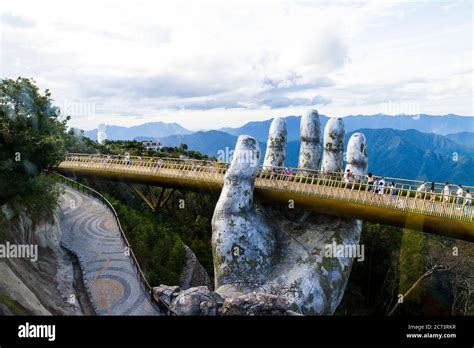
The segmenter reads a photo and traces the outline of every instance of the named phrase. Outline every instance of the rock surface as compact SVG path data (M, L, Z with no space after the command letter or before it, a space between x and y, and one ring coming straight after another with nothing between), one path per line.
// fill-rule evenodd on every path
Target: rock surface
M321 127L318 112L315 110L310 110L302 116L300 127L300 139L301 141L299 157L298 168L319 168L321 160Z
M241 153L254 152L256 158L260 158L260 151L258 143L253 137L243 135L238 137L233 160L225 175L224 186L216 206L212 220L212 240L215 276L215 288L223 295L239 294L254 291L255 287L262 286L273 267L273 259L275 247L274 233L259 214L253 209L253 201L254 179L259 169L258 161L251 163L243 160Z
M348 143L347 156L347 161L346 170L349 169L353 173L361 173L366 174L368 167L368 161L367 163L368 152L366 144L366 140L364 134L360 133L354 133L350 138Z
M183 271L180 277L181 283L181 288L184 290L192 287L201 286L205 286L212 290L213 285L211 281L207 272L197 259L197 258L193 251L186 245L184 245L185 255L185 259L186 259Z
M213 316L218 315L218 312L223 303L222 297L218 294L203 286L192 288L182 291L172 300L170 308L176 315L203 315L207 316L211 315Z
M253 292L235 297L223 297L203 286L195 287L183 290L175 286L161 285L153 289L154 294L158 296L165 307L169 308L174 315L201 316L250 316L273 315L293 315L296 314L288 310L289 305L287 301L276 295L258 292Z
M344 124L342 118L330 118L327 123L325 128L324 135L324 142L322 164L321 170L325 171L332 172L341 172L343 168L344 156L344 147L343 142L345 131Z
M264 163L264 167L270 166L283 167L286 153L287 137L287 125L285 119L281 117L278 117L273 120L270 127L268 137L266 153Z
M59 225L60 215L57 211L50 218L34 223L26 214L20 214L11 220L8 227L4 231L5 240L0 240L0 243L30 244L38 246L38 259L35 263L28 259L12 258L0 260L0 302L5 301L2 307L7 307L8 311L2 309L3 314L44 315L84 315L84 310L76 299L84 295L78 290L74 274L73 261L68 253L59 246L62 235L62 231Z
M289 306L288 302L281 297L271 294L259 292L253 292L251 293L242 295L234 298L230 297L225 299L222 310L222 315L252 316L275 315L287 315Z

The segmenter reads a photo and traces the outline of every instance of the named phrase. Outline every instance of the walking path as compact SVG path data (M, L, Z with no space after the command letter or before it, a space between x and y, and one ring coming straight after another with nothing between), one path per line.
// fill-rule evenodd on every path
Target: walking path
M153 304L143 284L138 277L130 258L126 253L125 245L121 237L119 228L112 213L99 202L82 194L64 185L65 192L60 199L60 205L64 215L61 222L62 236L62 245L78 257L83 276L84 282L94 309L97 315L160 315L159 309Z

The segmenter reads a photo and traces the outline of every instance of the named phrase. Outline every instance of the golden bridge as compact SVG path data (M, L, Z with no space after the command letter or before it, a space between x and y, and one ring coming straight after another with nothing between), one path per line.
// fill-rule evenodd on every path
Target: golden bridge
M354 177L350 180L345 180L341 173L325 172L291 167L288 175L284 168L266 167L260 170L255 180L255 198L260 201L282 206L288 208L310 210L326 214L359 219L372 222L436 234L474 242L474 224L472 210L463 206L464 197L459 200L455 193L457 187L450 187L451 194L447 196L441 193L442 184L436 183L436 193L419 190L421 181L385 177L385 183L396 182L395 189L384 185L383 194L375 194L372 185L368 185L365 177ZM104 179L176 189L182 188L197 191L209 191L220 192L223 186L225 173L228 167L227 163L186 159L149 157L132 157L83 154L69 154L66 158L56 169L60 174L80 176L91 176ZM473 193L474 187L463 187Z

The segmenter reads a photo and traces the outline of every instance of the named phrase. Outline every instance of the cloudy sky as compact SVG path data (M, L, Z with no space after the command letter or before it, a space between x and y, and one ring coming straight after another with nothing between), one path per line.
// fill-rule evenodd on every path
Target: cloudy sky
M57 105L73 117L71 125L85 129L95 128L99 123L133 125L151 121L177 122L190 129L205 129L240 125L251 120L267 119L275 116L298 115L312 106L325 115L422 113L473 115L473 6L471 1L277 1L131 1L106 0L94 1L15 1L2 1L0 18L1 38L0 78L33 77L41 87L50 89Z

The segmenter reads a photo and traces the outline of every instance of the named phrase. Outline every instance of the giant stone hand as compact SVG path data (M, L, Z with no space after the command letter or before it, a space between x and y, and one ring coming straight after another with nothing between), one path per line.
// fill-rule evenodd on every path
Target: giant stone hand
M224 186L214 212L212 223L212 241L215 275L215 291L225 298L241 298L247 295L258 293L275 295L286 300L290 310L304 314L332 314L340 303L349 277L353 259L348 257L325 257L325 247L333 243L347 245L358 244L363 222L356 220L294 209L285 209L274 207L270 204L255 204L253 199L254 181L259 170L258 161L260 154L258 142L250 136L243 135L238 138L233 160L225 176ZM324 134L323 156L321 161L321 134L319 117L316 110L311 110L301 118L301 145L298 164L303 169L342 172L344 159L344 125L342 119L333 118L328 121ZM265 171L271 166L280 166L284 163L287 134L287 128L284 119L274 119L270 131L267 151L263 167ZM357 133L349 139L346 168L355 174L366 175L368 162L366 142L363 134Z

